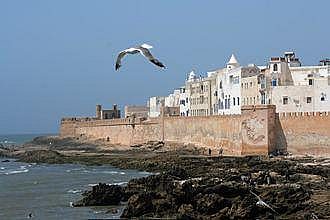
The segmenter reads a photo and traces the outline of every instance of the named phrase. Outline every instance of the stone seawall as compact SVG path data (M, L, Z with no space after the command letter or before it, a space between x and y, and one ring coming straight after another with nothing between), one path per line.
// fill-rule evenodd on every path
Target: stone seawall
M82 136L92 139L104 139L113 144L130 145L144 143L148 141L154 141L163 140L169 142L174 142L184 144L193 144L200 146L211 148L213 153L218 153L221 148L225 154L235 155L258 154L267 154L275 149L274 138L274 132L269 130L275 123L275 106L267 105L269 106L242 106L242 115L221 116L189 117L164 117L154 118L146 120L126 119L100 120L85 118L75 119L77 118L63 119L61 122L61 128L60 132L61 136L73 136L77 137Z
M60 135L75 137L84 136L90 139L109 139L110 143L122 145L131 145L144 143L148 141L157 141L161 140L183 144L192 144L213 149L213 153L219 152L222 147L224 154L236 155L259 154L265 154L278 150L291 152L296 155L303 155L307 154L330 157L330 113L326 112L285 113L275 114L275 107L270 105L266 106L261 105L259 106L242 106L242 115L193 117L166 117L152 118L147 120L133 119L127 119L98 120L91 118L66 118L61 121Z
M277 114L276 121L276 129L277 133L276 144L279 146L296 155L302 155L309 154L317 156L321 156L330 157L330 113L326 112L304 112L306 113L298 112L293 112L291 113L283 113Z

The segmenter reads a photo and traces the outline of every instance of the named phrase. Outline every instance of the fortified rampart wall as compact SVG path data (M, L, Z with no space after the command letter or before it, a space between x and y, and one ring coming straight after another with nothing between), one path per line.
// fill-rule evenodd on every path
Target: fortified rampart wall
M85 136L90 139L109 139L109 143L124 145L131 145L144 143L148 141L157 141L161 140L185 144L193 144L213 149L212 153L219 152L221 147L225 154L236 155L259 154L265 154L278 150L291 152L296 155L303 155L307 154L330 157L330 113L326 112L306 112L282 113L276 114L274 106L264 106L242 106L242 115L219 116L169 117L164 117L152 118L145 120L130 118L120 119L98 120L94 118L66 118L61 121L60 135L77 137L81 136Z
M259 154L267 154L275 149L274 139L275 140L273 129L275 122L275 106L259 106L243 106L241 115L222 116L218 115L216 116L174 117L161 117L144 120L131 118L121 119L99 120L88 118L70 118L62 119L60 132L61 136L73 136L75 137L84 136L90 139L108 139L111 144L131 145L160 140L185 144L193 144L213 149L213 152L219 152L221 147L224 153L234 155Z
M330 112L292 112L290 113L281 113L277 114L276 127L276 145L283 148L287 148L287 151L297 155L298 154L302 155L309 154L317 156L323 156L330 157Z

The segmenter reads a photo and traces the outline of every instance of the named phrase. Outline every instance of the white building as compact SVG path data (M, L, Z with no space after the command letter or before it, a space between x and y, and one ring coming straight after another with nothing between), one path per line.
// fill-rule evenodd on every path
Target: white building
M165 97L165 106L168 107L179 107L180 103L180 89L175 89L172 94L168 95L170 96Z
M156 97L152 97L150 98L148 103L149 105L149 117L159 117L160 115L160 113L161 107L165 105L165 97L158 96Z
M217 101L218 109L218 114L222 115L227 114L241 114L241 90L240 83L241 71L241 67L234 55L233 54L227 64L226 68L217 71L217 76L216 80L217 84L217 89L218 103Z
M276 111L279 112L326 112L330 111L330 82L329 77L319 77L310 79L311 85L281 86L277 86L272 88L272 104L276 105Z
M309 112L330 111L330 104L329 100L330 92L330 63L326 60L320 61L321 66L302 66L298 58L296 58L294 52L286 52L284 57L271 58L269 68L271 84L268 91L271 104L276 105L276 112Z
M187 91L185 86L181 86L183 87L180 87L180 116L187 116L191 115L189 113L190 107L189 96L188 91Z

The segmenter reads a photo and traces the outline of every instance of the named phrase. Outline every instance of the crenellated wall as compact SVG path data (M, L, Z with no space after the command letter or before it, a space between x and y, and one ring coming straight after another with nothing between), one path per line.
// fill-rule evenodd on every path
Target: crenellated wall
M276 121L276 125L277 133L276 137L277 145L283 148L287 148L287 152L288 151L294 154L309 154L317 156L330 156L330 112L292 112L290 113L281 113L277 114Z
M242 106L242 115L228 115L184 117L161 117L145 120L130 118L106 120L99 120L91 118L70 118L62 119L60 132L61 136L76 136L74 137L84 136L90 139L108 139L110 143L124 145L131 145L143 143L150 141L156 141L163 140L168 142L185 143L189 143L210 148L214 154L218 154L221 147L224 153L232 155L261 154L267 154L274 149L274 133L268 129L275 123L275 106L259 106Z
M211 148L213 153L218 153L221 147L225 154L233 155L266 154L278 150L291 152L296 155L307 154L318 156L330 156L330 112L311 112L275 113L275 107L271 105L265 106L261 105L259 106L242 106L242 115L229 115L182 117L161 117L144 120L131 118L104 120L98 120L94 118L64 118L61 122L60 135L76 137L84 136L90 139L109 139L109 143L124 145L131 145L154 141L164 140L170 142L193 144L200 146Z

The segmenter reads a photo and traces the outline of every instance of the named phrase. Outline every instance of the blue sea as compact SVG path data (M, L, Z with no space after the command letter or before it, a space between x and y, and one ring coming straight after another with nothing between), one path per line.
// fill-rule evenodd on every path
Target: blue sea
M17 134L1 135L0 133L0 144L5 145L19 145L29 141L33 140L33 138L40 136L55 135L53 134Z
M105 219L118 218L125 207L125 204L109 207L70 207L70 202L74 202L82 198L81 193L90 189L99 182L111 184L125 185L131 178L138 178L150 175L150 173L133 170L124 170L108 166L88 166L73 164L52 165L46 164L33 164L17 162L13 159L9 159L9 162L5 162L7 158L0 158L0 219L27 219L31 212L33 219ZM11 136L6 137L0 136L5 140L13 142L17 144L24 142L36 136L21 136L16 139ZM114 214L107 211L114 208L119 211Z

